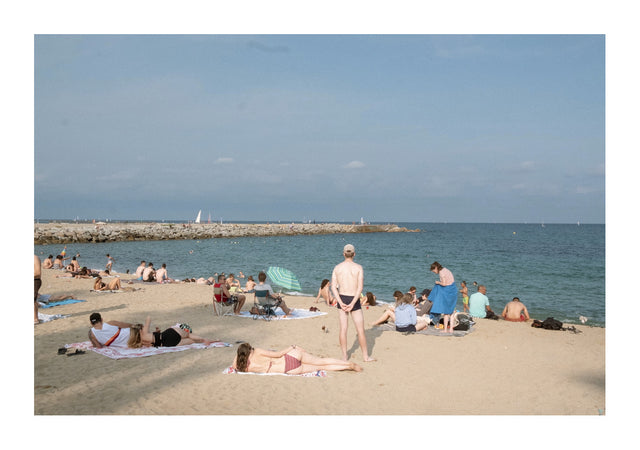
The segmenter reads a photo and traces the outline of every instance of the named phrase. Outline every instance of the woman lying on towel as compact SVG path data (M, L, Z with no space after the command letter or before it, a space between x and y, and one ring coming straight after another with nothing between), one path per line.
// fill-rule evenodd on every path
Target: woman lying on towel
M293 345L281 351L270 351L252 347L247 343L243 343L239 347L233 362L232 367L239 372L296 374L311 373L320 370L340 371L345 370L362 371L361 367L355 363L331 358L323 358L312 355L296 345Z
M186 324L177 324L161 332L157 326L155 332L150 332L151 319L148 315L144 324L136 324L130 327L130 336L127 345L130 348L137 348L154 346L155 347L171 347L184 345L188 345L194 343L203 343L208 345L216 341L200 337L200 336L193 334L190 326Z
M121 283L120 278L117 277L111 280L106 284L102 281L102 277L98 276L95 280L93 290L97 291L110 290L117 290L121 289Z

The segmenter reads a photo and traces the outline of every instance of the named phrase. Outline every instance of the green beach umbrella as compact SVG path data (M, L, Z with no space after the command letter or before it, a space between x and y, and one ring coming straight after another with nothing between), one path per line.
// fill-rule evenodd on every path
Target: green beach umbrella
M269 267L266 272L267 275L272 282L283 288L288 289L300 291L301 287L299 282L296 277L292 272L287 269L279 267Z

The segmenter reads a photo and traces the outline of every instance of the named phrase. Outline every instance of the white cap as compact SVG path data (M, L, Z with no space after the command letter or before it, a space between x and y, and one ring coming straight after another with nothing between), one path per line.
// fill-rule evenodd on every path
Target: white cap
M355 253L355 248L352 244L348 244L344 246L343 253Z

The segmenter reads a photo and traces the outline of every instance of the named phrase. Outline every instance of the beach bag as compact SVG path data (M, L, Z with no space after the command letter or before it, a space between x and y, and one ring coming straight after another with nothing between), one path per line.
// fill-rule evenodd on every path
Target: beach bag
M563 323L557 320L552 317L549 317L543 321L542 324L542 328L552 330L562 330Z
M458 322L457 323L453 329L457 331L468 331L471 327L471 318L468 314L464 313L457 313L454 317L454 323Z

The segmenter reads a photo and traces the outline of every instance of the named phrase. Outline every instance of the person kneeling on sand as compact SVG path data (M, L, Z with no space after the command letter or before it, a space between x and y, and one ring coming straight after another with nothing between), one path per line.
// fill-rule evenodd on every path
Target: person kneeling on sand
M96 312L91 314L90 319L92 326L88 333L89 339L94 347L101 348L110 346L117 347L127 347L127 342L130 335L130 328L133 324L116 321L103 322L101 314Z
M239 347L233 362L232 367L239 372L299 374L310 373L320 370L338 371L347 370L352 370L358 372L362 371L361 367L355 363L332 358L323 358L312 355L296 345L292 345L285 349L280 351L270 351L252 347L247 343L243 343Z
M501 314L504 319L510 321L519 322L523 322L531 319L530 318L526 306L522 303L518 297L514 297L512 301L507 304Z
M151 319L148 315L144 324L135 324L130 327L130 335L127 344L128 348L137 348L154 346L155 347L172 347L197 343L203 343L208 346L215 341L201 337L192 333L191 327L187 324L179 323L161 332L157 326L154 333L150 331Z

